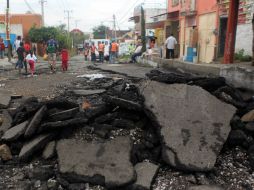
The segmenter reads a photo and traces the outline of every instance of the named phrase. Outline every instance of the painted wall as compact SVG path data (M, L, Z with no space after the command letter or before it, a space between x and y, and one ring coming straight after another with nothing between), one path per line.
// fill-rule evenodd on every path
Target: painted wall
M252 55L252 41L251 39L253 38L252 25L252 24L248 23L250 24L244 24L238 25L237 30L236 40L235 51L237 52L242 49L244 49L246 55Z
M168 0L168 10L169 14L171 12L179 11L181 7L181 1L183 0Z
M10 24L21 24L23 28L23 37L25 37L27 36L30 29L35 25L37 27L41 27L42 25L42 16L38 14L13 14L11 15ZM0 22L4 22L5 20L5 15L1 14L0 17Z

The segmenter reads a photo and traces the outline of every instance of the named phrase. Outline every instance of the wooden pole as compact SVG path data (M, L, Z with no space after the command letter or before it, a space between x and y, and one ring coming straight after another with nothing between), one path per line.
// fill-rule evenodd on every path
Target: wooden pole
M226 40L225 45L224 60L224 64L226 64L233 63L234 59L235 44L236 34L238 19L239 0L231 0L230 2L229 9L228 22L227 27Z

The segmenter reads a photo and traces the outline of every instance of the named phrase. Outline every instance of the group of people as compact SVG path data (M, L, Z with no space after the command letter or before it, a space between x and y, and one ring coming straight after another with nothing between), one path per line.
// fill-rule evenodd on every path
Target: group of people
M33 50L32 50L29 42L24 42L20 40L22 39L17 39L15 43L17 56L18 60L16 64L15 68L18 68L19 72L20 75L22 70L24 66L25 70L25 73L28 74L28 70L27 66L29 63L30 72L31 76L34 76L35 68L35 64L37 61L38 60Z
M103 42L98 42L98 47L94 44L96 43L92 43L91 46L87 45L85 45L84 52L85 61L88 61L88 57L90 53L91 60L92 62L96 62L96 51L98 52L99 62L104 63L105 59L105 47L106 47L104 42L102 41ZM117 42L113 40L111 44L110 42L109 49L109 55L108 59L111 64L114 64L116 62L116 58L118 54L119 48L119 46Z
M35 52L33 48L32 50L29 42L25 42L25 44L19 37L15 42L16 51L18 60L15 67L19 69L19 73L21 74L21 70L25 67L25 73L28 74L27 64L28 66L29 64L29 68L31 76L34 76L35 70L35 65L38 60ZM46 47L46 54L50 68L51 72L54 73L56 72L56 60L58 48L58 44L57 41L52 38L47 42ZM67 49L63 49L61 52L62 60L62 69L63 71L67 71L68 67L69 54Z

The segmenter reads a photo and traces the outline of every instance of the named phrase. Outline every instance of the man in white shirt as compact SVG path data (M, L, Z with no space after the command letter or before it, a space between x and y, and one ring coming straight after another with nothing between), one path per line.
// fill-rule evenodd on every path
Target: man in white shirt
M133 63L136 63L136 61L137 63L136 58L142 55L142 44L140 43L138 43L138 45L135 50L134 53L131 58Z
M165 43L167 49L166 54L166 59L170 59L170 58L174 59L174 53L175 45L177 44L177 40L176 39L173 35L172 33L170 36L171 37L168 37Z

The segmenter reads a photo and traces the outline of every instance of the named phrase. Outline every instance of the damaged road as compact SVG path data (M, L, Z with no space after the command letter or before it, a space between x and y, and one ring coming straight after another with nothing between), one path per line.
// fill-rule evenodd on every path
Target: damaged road
M222 189L227 190L244 189L248 190L254 188L254 135L253 131L254 113L254 101L251 96L247 99L245 92L230 85L222 78L214 78L195 75L178 71L167 72L149 69L146 74L146 78L131 77L115 72L108 72L89 67L85 69L90 73L104 75L97 78L82 77L78 72L79 77L70 82L59 85L54 91L54 98L40 98L36 97L10 98L6 108L2 109L1 117L5 123L0 126L1 135L0 158L0 169L2 173L0 180L0 189L78 189L105 190L109 189L126 190L133 190L146 189L161 190Z

